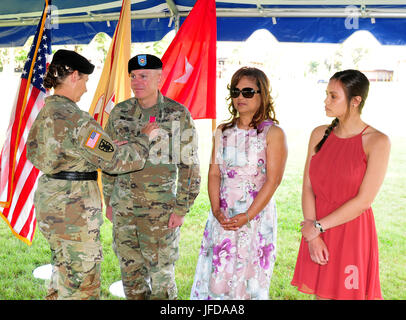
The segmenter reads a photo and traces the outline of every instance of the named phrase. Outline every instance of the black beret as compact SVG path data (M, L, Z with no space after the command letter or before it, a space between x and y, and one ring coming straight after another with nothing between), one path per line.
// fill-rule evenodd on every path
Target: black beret
M54 64L66 65L73 69L85 74L91 74L93 71L95 66L89 62L86 58L74 51L62 49L59 49L54 55L51 63Z
M130 59L128 63L128 72L129 74L132 70L145 69L162 69L162 61L157 57L153 55L147 54L139 54Z

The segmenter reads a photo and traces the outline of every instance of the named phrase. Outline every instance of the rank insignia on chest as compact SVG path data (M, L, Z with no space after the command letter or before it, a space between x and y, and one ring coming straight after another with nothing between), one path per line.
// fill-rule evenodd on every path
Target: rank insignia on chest
M101 151L107 152L111 153L109 152L114 152L114 148L112 144L104 139L102 139L98 147Z

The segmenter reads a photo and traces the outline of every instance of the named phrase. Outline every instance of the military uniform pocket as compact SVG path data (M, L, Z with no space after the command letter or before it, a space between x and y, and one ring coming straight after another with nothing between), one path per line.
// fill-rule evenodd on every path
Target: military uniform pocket
M162 226L161 224L159 215L151 214L145 217L137 217L136 222L138 238L141 251L144 258L149 264L152 268L157 266L159 261L158 259L159 245L160 236Z
M166 226L161 230L161 236L159 240L159 263L164 265L171 264L175 263L179 258L179 247L178 249L180 234L180 228L178 227L174 229L171 229Z
M82 208L82 219L87 224L82 227L81 238L82 241L100 240L100 228L103 223L103 220L101 206L101 199L100 192L98 188L97 183L93 181L89 181L87 182L76 182L78 183L82 183L82 190L83 194L79 204Z
M60 242L62 249L62 253L67 262L73 262L82 261L93 262L99 262L103 260L102 249L100 241L90 241L84 242L76 241L64 240Z
M70 183L63 180L51 180L44 175L40 179L34 198L34 202L36 211L36 216L39 228L46 238L48 239L55 234L64 234L66 226L66 209L70 188Z

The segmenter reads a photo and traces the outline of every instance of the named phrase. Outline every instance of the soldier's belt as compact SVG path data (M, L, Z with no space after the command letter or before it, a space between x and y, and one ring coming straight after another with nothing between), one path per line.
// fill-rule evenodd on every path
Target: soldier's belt
M47 174L47 176L54 179L67 180L76 181L97 180L98 175L97 171L89 172L71 172L61 171L61 172L54 174Z

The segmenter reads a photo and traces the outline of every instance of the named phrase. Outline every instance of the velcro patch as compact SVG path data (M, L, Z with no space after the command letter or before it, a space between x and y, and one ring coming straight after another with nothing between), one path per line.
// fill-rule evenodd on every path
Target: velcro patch
M94 130L92 130L85 144L86 147L93 149L95 148L102 134Z
M101 150L105 152L114 152L114 148L112 144L104 139L102 139L98 147Z

